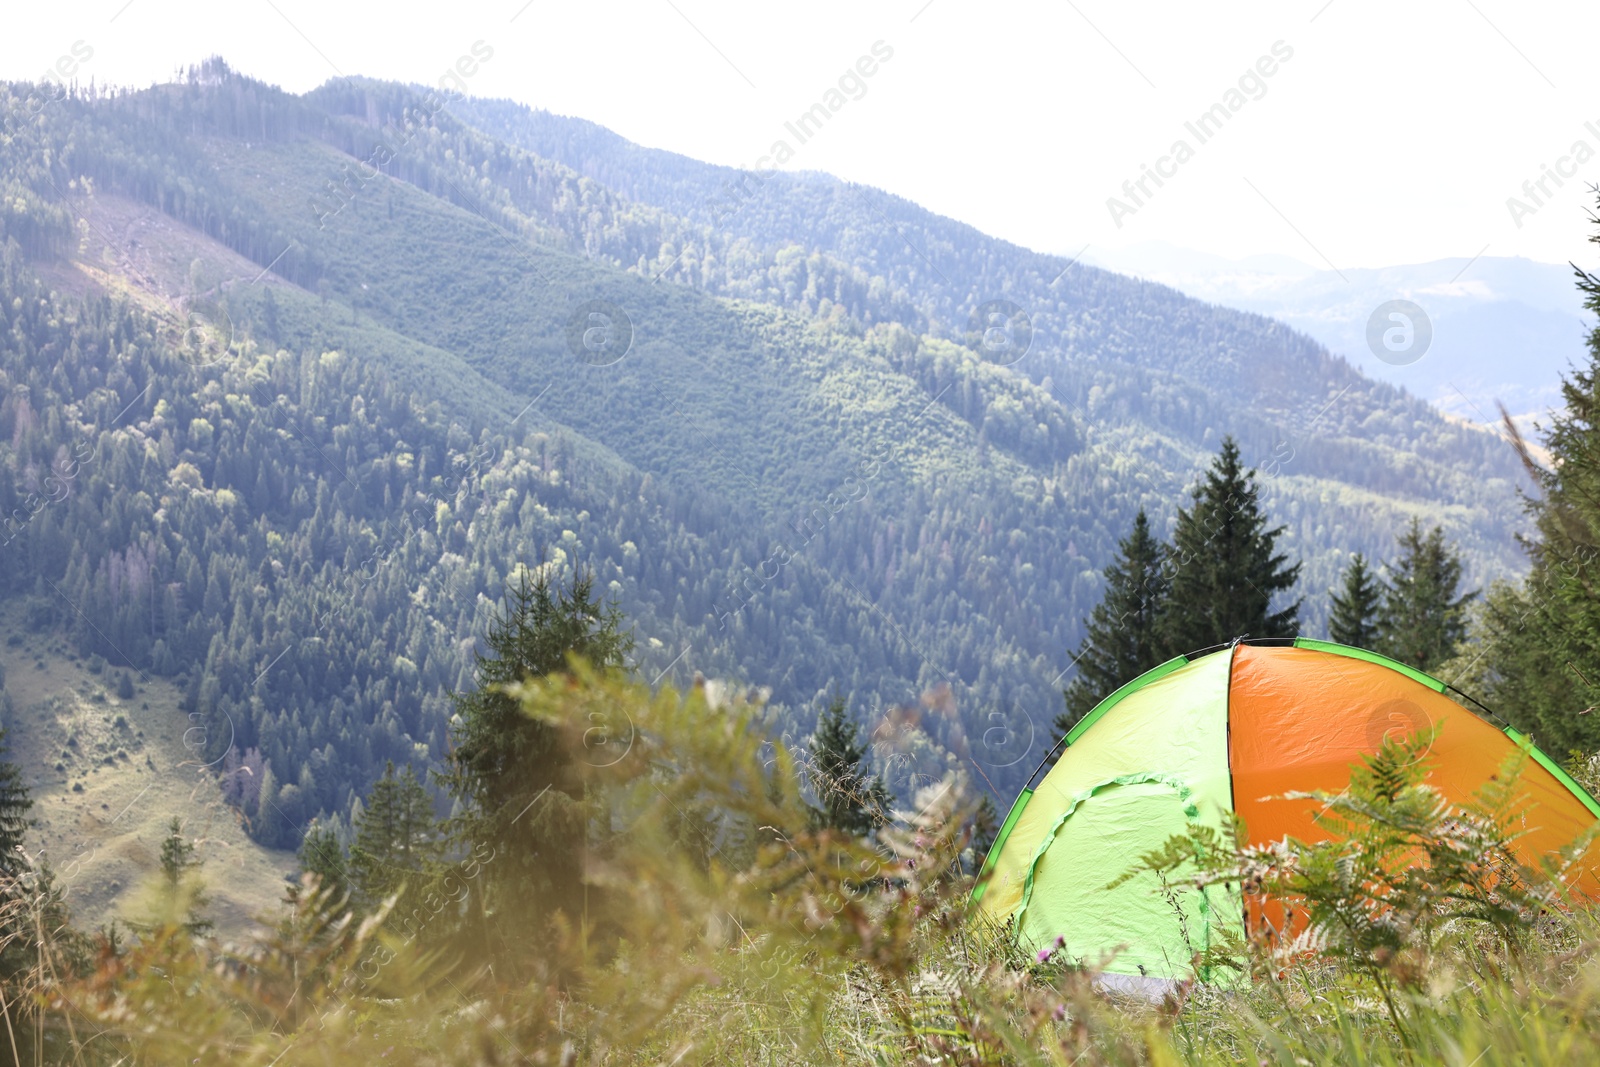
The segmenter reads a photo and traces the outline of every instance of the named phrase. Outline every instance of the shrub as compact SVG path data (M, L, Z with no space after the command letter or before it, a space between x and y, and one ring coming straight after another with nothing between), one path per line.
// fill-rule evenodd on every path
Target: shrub
M1349 787L1339 794L1291 792L1286 797L1314 801L1321 807L1315 821L1331 838L1311 845L1290 838L1264 845L1243 845L1243 828L1236 823L1230 836L1209 827L1169 839L1164 848L1141 858L1139 869L1191 877L1196 885L1239 884L1256 912L1276 901L1288 907L1288 922L1281 932L1265 922L1252 923L1251 943L1226 946L1221 963L1242 970L1250 966L1257 977L1279 972L1313 957L1368 980L1382 999L1396 1031L1406 1036L1396 992L1415 993L1428 984L1442 939L1478 930L1504 963L1520 968L1529 933L1537 922L1566 908L1567 882L1596 836L1594 829L1541 869L1528 867L1516 856L1520 776L1529 759L1527 751L1515 751L1467 805L1452 805L1426 781L1438 727L1403 738L1386 737L1380 750L1353 769Z

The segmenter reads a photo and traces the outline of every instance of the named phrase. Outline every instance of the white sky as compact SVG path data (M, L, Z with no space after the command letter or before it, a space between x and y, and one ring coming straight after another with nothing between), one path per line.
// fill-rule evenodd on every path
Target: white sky
M1594 62L1600 3L1517 4L1507 0L1306 0L1212 4L1067 0L1057 3L856 0L786 6L715 0L638 0L632 3L509 0L363 4L325 0L115 0L48 4L7 2L0 39L0 78L37 78L79 42L94 50L79 79L142 86L213 53L249 74L300 92L341 73L431 83L481 39L494 53L468 81L469 91L592 119L638 142L729 165L751 165L879 39L894 55L788 164L881 187L1034 249L1074 254L1160 240L1231 257L1275 252L1336 269L1485 254L1592 264L1585 183L1600 181L1600 112L1600 63ZM1281 39L1294 53L1213 140L1201 145L1183 129ZM1115 227L1105 201L1183 136L1196 152L1144 207ZM1517 228L1505 203L1581 138L1598 153Z

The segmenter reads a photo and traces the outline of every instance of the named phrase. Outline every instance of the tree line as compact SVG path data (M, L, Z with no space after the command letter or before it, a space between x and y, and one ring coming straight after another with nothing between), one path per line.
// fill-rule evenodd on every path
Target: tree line
M1142 508L1104 573L1106 591L1084 623L1086 635L1076 654L1077 675L1063 692L1066 707L1055 723L1058 735L1065 733L1117 688L1169 659L1244 638L1291 638L1299 635L1301 599L1281 603L1297 582L1302 567L1277 549L1285 528L1269 524L1254 471L1244 468L1236 442L1228 436L1187 507L1179 507L1171 541L1159 540ZM1437 525L1425 534L1416 518L1398 538L1398 556L1380 576L1361 552L1352 556L1338 588L1330 592L1329 636L1335 641L1383 653L1427 672L1456 655L1467 632L1467 614L1478 591L1461 592L1463 562Z

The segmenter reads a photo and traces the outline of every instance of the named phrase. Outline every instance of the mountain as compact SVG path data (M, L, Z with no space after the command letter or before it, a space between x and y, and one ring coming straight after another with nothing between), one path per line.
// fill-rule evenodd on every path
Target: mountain
M1497 402L1502 402L1525 424L1559 404L1559 376L1583 357L1589 328L1571 265L1540 263L1520 258L1484 256L1372 269L1319 270L1284 255L1233 260L1153 242L1116 252L1091 252L1087 257L1104 266L1169 285L1202 300L1264 314L1299 329L1349 361L1369 377L1399 385L1453 415L1483 424L1498 421ZM1409 300L1423 308L1433 327L1428 350L1414 362L1398 364L1377 358L1367 344L1367 324L1375 308L1395 298Z
M0 146L0 457L7 544L0 556L0 610L69 634L79 653L180 686L221 789L265 845L291 846L311 817L342 818L388 760L436 766L448 747L449 690L469 685L473 643L517 567L588 565L634 623L641 677L686 682L697 672L772 688L772 729L792 739L810 732L822 695L837 688L860 719L880 724L933 688L920 730L889 739L876 758L899 793L952 764L1007 797L1043 755L1102 567L1142 506L1163 532L1225 433L1239 440L1302 572L1307 632L1321 633L1327 592L1352 551L1384 557L1409 515L1442 523L1467 556L1469 582L1519 573L1515 456L1493 435L1442 414L1279 322L994 239L897 197L816 174L775 174L728 202L736 172L632 145L598 127L501 102L439 99L416 87L347 78L298 97L237 75L215 60L148 91L76 93L35 108L26 85L5 88Z

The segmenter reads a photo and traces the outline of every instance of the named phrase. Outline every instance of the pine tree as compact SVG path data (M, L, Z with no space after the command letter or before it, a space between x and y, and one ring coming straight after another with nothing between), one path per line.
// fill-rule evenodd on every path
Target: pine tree
M1356 553L1345 573L1341 590L1332 593L1329 631L1331 640L1342 644L1365 649L1375 649L1379 641L1379 628L1382 611L1382 585L1368 567L1364 555Z
M1426 672L1455 655L1466 632L1467 604L1478 595L1476 591L1457 595L1463 568L1459 555L1445 543L1441 527L1436 526L1424 537L1419 521L1413 518L1406 532L1399 537L1400 559L1390 567L1391 576L1384 586L1379 639L1381 652Z
M1588 333L1588 359L1562 377L1562 407L1551 414L1542 443L1549 458L1536 457L1507 411L1501 409L1503 424L1537 491L1525 501L1536 532L1522 542L1532 561L1529 575L1518 585L1498 581L1488 592L1475 634L1482 648L1468 665L1474 677L1444 679L1468 687L1508 717L1512 725L1533 735L1544 750L1555 752L1594 752L1600 743L1600 653L1600 618L1595 591L1600 588L1600 383L1600 328L1599 324ZM1592 316L1600 317L1600 277L1575 267L1576 283ZM1600 212L1594 212L1590 242L1600 245Z
M28 864L22 849L29 816L33 804L19 767L8 759L9 749L5 729L0 726L0 877L16 878L27 869Z
M476 656L475 689L453 695L451 769L440 778L463 812L451 822L452 840L466 852L495 857L468 887L471 915L486 949L496 952L499 966L513 973L526 957L526 942L544 937L544 921L557 910L576 917L584 903L582 868L588 820L581 780L551 727L523 715L518 702L502 691L502 685L566 671L570 653L601 669L619 669L632 648L632 638L623 631L620 610L595 600L592 574L580 571L565 588L551 580L542 567L532 578L526 572L508 589L503 609L492 619L485 640L489 651Z
M1167 658L1162 653L1160 622L1168 597L1170 578L1165 572L1166 549L1152 534L1146 513L1141 509L1136 516L1131 534L1119 544L1117 556L1105 570L1106 586L1104 595L1085 623L1085 637L1077 656L1078 673L1064 692L1066 711L1054 720L1058 736L1066 732L1115 689Z
M1562 407L1552 413L1542 443L1548 454L1548 466L1524 441L1517 425L1502 408L1503 422L1537 490L1526 504L1536 532L1523 543L1531 558L1530 574L1519 586L1499 582L1487 595L1479 636L1483 644L1469 685L1549 752L1595 751L1600 745L1600 669L1600 615L1595 591L1600 588L1600 385L1600 328L1599 324L1588 333L1588 359L1562 378ZM1575 267L1578 288L1592 317L1600 317L1600 277ZM1588 240L1600 245L1600 214L1590 215L1597 227Z
M1225 437L1220 451L1188 509L1180 509L1167 565L1171 580L1168 608L1162 615L1162 659L1245 637L1293 637L1298 627L1299 599L1274 613L1270 608L1274 595L1292 590L1302 565L1286 566L1287 557L1275 551L1283 526L1269 529L1253 474L1241 466L1239 449L1231 437Z
M858 740L858 726L848 717L845 699L836 696L829 703L811 737L806 772L818 804L812 808L813 824L819 828L834 829L860 837L867 836L885 823L891 802L886 785L881 778L872 776L865 764L866 749Z
M264 765L258 790L252 829L256 839L270 847L276 847L290 830L277 803L280 787L269 760Z
M357 899L368 910L405 886L416 888L427 861L431 858L436 835L431 797L409 764L398 777L390 760L382 777L374 784L366 800L363 814L355 829L356 839L350 851L349 877Z
M350 873L344 849L337 834L331 827L314 822L308 829L298 853L300 868L304 872L317 874L321 884L332 892L336 899L348 898L351 892Z
M159 861L163 891L168 901L184 908L186 917L183 925L192 935L203 936L211 931L213 924L202 916L201 911L209 902L209 898L199 883L198 873L203 861L197 858L195 845L184 836L180 819L174 815L169 824L169 831L162 843Z

